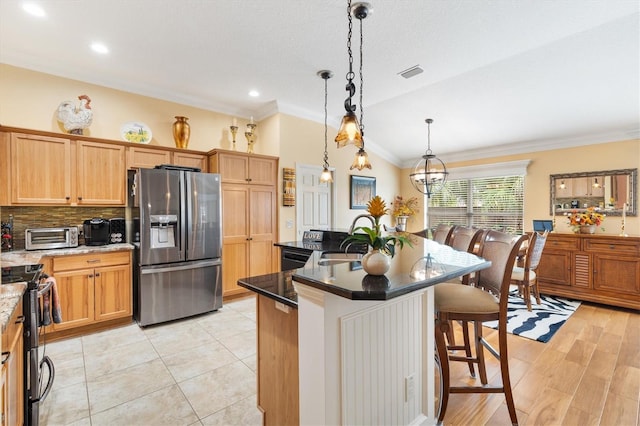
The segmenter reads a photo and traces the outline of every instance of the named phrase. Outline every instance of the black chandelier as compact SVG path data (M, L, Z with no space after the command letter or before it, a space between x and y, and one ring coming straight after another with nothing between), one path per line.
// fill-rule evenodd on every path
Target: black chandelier
M338 149L351 143L359 148L350 169L356 169L361 170L365 168L372 169L368 156L364 148L363 102L363 31L362 20L372 13L372 9L369 3L361 2L351 5L351 0L348 0L347 4L348 24L348 31L347 46L349 62L349 70L346 76L347 80L346 88L348 96L344 103L346 113L342 120L338 134L335 139ZM353 17L357 18L360 22L360 45L359 49L360 57L359 69L360 83L359 99L360 107L360 120L359 123L355 113L357 107L352 102L352 98L356 90L353 80L355 75L353 71L353 57L351 47Z
M428 126L428 147L426 153L418 161L413 171L410 175L412 185L419 191L427 195L428 199L433 194L440 191L444 187L448 174L445 164L432 153L430 146L430 126L434 119L427 118L425 121Z

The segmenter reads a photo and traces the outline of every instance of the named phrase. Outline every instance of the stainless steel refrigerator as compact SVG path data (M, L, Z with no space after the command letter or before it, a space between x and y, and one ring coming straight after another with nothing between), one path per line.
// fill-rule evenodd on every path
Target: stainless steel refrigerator
M221 198L220 175L171 168L167 169L140 169L129 174L131 212L129 216L133 223L133 241L135 246L134 301L134 317L140 326L144 326L173 320L216 310L222 307L221 256Z

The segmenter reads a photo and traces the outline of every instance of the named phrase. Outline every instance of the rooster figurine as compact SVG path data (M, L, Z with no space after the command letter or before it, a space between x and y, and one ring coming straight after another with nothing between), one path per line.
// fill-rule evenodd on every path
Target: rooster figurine
M86 95L82 95L77 98L81 101L79 107L75 106L72 101L65 101L60 104L58 108L57 115L58 120L63 124L65 130L72 134L83 135L83 130L91 125L93 113L90 106L91 99Z

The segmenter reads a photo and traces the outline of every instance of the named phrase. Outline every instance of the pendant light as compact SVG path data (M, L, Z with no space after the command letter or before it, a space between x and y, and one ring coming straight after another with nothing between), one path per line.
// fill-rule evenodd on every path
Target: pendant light
M360 171L365 168L372 169L372 167L369 161L368 155L364 149L364 134L363 111L363 31L362 20L365 19L372 10L369 3L361 3L363 2L352 5L351 12L360 22L360 45L359 49L360 57L359 69L360 85L359 99L360 107L360 122L359 127L361 138L361 144L352 164L350 170L356 169Z
M430 126L434 119L427 118L425 121L428 126L428 147L426 152L417 163L413 171L410 175L411 182L416 189L426 195L429 199L432 194L438 192L444 187L448 174L444 163L432 153L430 146Z
M348 13L348 29L347 46L349 62L349 70L346 76L347 82L345 89L348 93L348 96L344 103L346 113L343 118L337 135L335 139L338 149L350 144L352 144L360 148L363 144L361 130L355 112L356 106L352 104L352 98L355 93L355 86L353 82L354 75L353 70L353 57L351 48L352 28L351 0L348 0L347 15Z
M332 175L329 169L328 157L327 144L327 106L328 92L327 87L328 79L332 77L333 73L328 70L322 70L317 73L324 81L324 149L323 166L323 170L320 177L320 182L325 183L332 183L333 181Z

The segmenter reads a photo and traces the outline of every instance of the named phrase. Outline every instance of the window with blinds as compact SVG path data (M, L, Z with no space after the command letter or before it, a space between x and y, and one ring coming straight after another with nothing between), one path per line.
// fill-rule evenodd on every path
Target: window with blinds
M523 234L523 210L524 176L502 176L498 177L478 178L453 180L446 183L443 190L431 196L428 207L428 217L430 226L433 227L441 223L455 225L472 226L487 229L493 229L516 235Z

